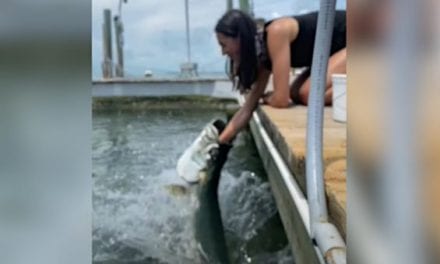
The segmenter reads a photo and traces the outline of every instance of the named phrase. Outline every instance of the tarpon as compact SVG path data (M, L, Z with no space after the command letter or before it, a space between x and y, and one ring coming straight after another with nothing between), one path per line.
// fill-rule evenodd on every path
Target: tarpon
M199 205L195 213L195 237L199 244L199 250L204 259L208 263L229 263L229 258L225 239L222 219L218 199L218 187L222 168L226 160L230 147L225 145L220 145L214 158L209 161L207 169L203 173L205 174L197 184L196 189Z
M222 132L225 126L223 121L218 120L206 127L190 148L183 154L178 163L178 171L180 176L185 179L192 179L188 186L184 187L178 185L168 186L167 189L177 196L186 195L190 193L195 195L197 202L197 206L194 215L194 236L197 242L198 249L201 259L204 263L215 264L215 263L226 264L230 263L228 253L218 199L218 188L222 169L226 161L231 145L210 142L213 137L211 132L215 130L216 137ZM195 157L196 165L192 167L186 163L194 162L193 155L200 155ZM194 173L194 175L181 175L184 173ZM197 181L192 180L197 178Z

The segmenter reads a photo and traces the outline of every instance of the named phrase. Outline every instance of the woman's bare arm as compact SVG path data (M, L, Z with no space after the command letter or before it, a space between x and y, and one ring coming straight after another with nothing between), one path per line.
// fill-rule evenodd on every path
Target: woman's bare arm
M293 33L296 23L290 19L281 19L274 22L269 26L267 39L269 55L272 62L273 84L274 89L272 95L265 101L270 105L274 107L283 108L288 107L291 103L289 82L290 64L290 45L291 39L297 35Z
M258 75L257 80L253 87L250 91L246 97L246 100L242 107L238 110L228 124L225 129L222 133L219 138L219 143L227 143L231 141L235 137L237 133L247 125L251 117L253 112L258 105L259 100L262 96L264 92L267 85L270 74L269 71L260 66L258 71Z

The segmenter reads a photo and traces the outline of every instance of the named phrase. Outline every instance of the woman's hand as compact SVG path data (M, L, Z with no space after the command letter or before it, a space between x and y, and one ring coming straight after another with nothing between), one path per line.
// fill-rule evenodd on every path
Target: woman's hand
M286 108L292 105L293 105L292 100L289 98L278 98L272 91L264 94L262 98L262 103L265 104L269 105L276 108Z

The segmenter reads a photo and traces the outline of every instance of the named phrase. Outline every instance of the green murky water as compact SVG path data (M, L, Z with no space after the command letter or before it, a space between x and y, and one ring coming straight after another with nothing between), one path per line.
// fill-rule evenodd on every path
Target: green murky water
M201 109L181 110L156 109L143 111L115 112L95 111L93 117L93 263L199 263L197 243L194 239L191 217L194 211L189 194L171 195L167 185L182 183L175 171L175 165L179 156L200 132L206 123L215 118L227 119L223 111ZM219 199L230 257L234 263L293 263L290 251L267 179L252 138L248 131L244 131L236 139L226 164L223 170L219 188Z

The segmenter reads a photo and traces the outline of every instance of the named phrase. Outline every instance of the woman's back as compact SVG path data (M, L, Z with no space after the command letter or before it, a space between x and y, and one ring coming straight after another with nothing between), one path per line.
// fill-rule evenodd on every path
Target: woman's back
M318 12L315 12L302 15L294 16L292 17L298 22L299 30L295 39L290 45L290 57L291 67L310 67L312 63L313 53L317 24ZM330 54L331 55L346 47L346 11L336 11L335 15L333 35L332 36L332 44ZM262 32L263 44L262 50L259 55L261 61L265 67L271 70L272 64L267 53L267 34L268 26L277 20L273 20L266 23L264 27L264 32Z

